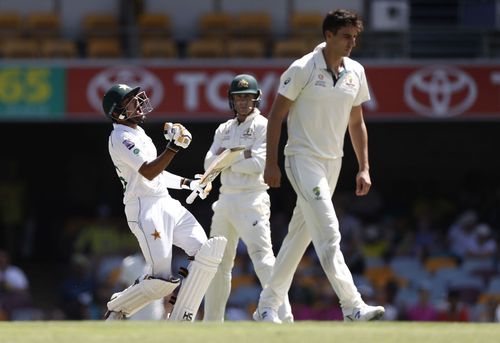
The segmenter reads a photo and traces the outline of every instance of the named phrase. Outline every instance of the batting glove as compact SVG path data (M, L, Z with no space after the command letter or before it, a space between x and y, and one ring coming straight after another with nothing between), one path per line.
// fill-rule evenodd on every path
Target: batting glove
M178 123L173 124L170 122L164 123L164 135L167 141L172 142L177 146L183 148L187 148L191 142L192 138L191 134L183 125Z
M201 174L197 174L196 173L194 181L193 179L184 179L182 182L181 188L183 189L187 189L192 191L196 191L201 199L205 199L208 195L209 193L212 189L212 184L210 181L207 185L200 184L200 180L203 175Z

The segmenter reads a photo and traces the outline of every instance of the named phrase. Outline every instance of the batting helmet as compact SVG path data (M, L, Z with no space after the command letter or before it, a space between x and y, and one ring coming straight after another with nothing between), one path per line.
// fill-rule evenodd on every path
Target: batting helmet
M232 96L236 94L254 94L255 96L254 103L256 108L259 106L261 98L261 91L258 86L257 80L253 76L246 74L240 74L235 77L232 81L228 93L229 106L233 111L235 110L234 105L234 101Z
M122 120L127 119L126 110L126 104L123 104L124 99L129 97L131 98L137 95L140 91L140 87L131 88L131 87L125 84L115 84L106 92L103 98L102 105L106 116L111 119L118 119Z

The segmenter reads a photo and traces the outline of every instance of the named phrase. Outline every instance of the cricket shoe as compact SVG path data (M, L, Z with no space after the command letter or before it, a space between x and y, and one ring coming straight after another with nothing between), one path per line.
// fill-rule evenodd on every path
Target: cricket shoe
M123 312L111 311L109 310L105 313L104 317L105 321L124 320L125 318L125 314L124 316Z
M253 319L256 321L264 322L268 322L277 324L281 324L282 322L279 318L277 312L271 308L266 307L268 308L262 308L262 310L261 311L258 307L256 310L253 314Z
M384 307L380 306L363 305L354 309L351 314L344 314L344 321L348 322L353 321L372 321L380 319L384 315L385 311Z

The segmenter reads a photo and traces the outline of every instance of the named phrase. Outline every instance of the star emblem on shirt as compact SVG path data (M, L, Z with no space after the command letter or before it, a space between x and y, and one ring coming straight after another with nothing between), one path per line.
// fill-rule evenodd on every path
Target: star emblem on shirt
M154 240L159 239L161 239L160 232L159 232L155 229L153 233L151 234L154 238Z

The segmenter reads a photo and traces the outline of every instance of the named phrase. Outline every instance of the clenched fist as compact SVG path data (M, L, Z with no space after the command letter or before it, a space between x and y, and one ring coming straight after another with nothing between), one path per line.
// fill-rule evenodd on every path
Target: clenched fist
M170 122L164 123L164 134L165 138L169 141L173 141L175 145L184 149L188 147L191 142L192 138L191 134L182 124L178 123L173 124Z

